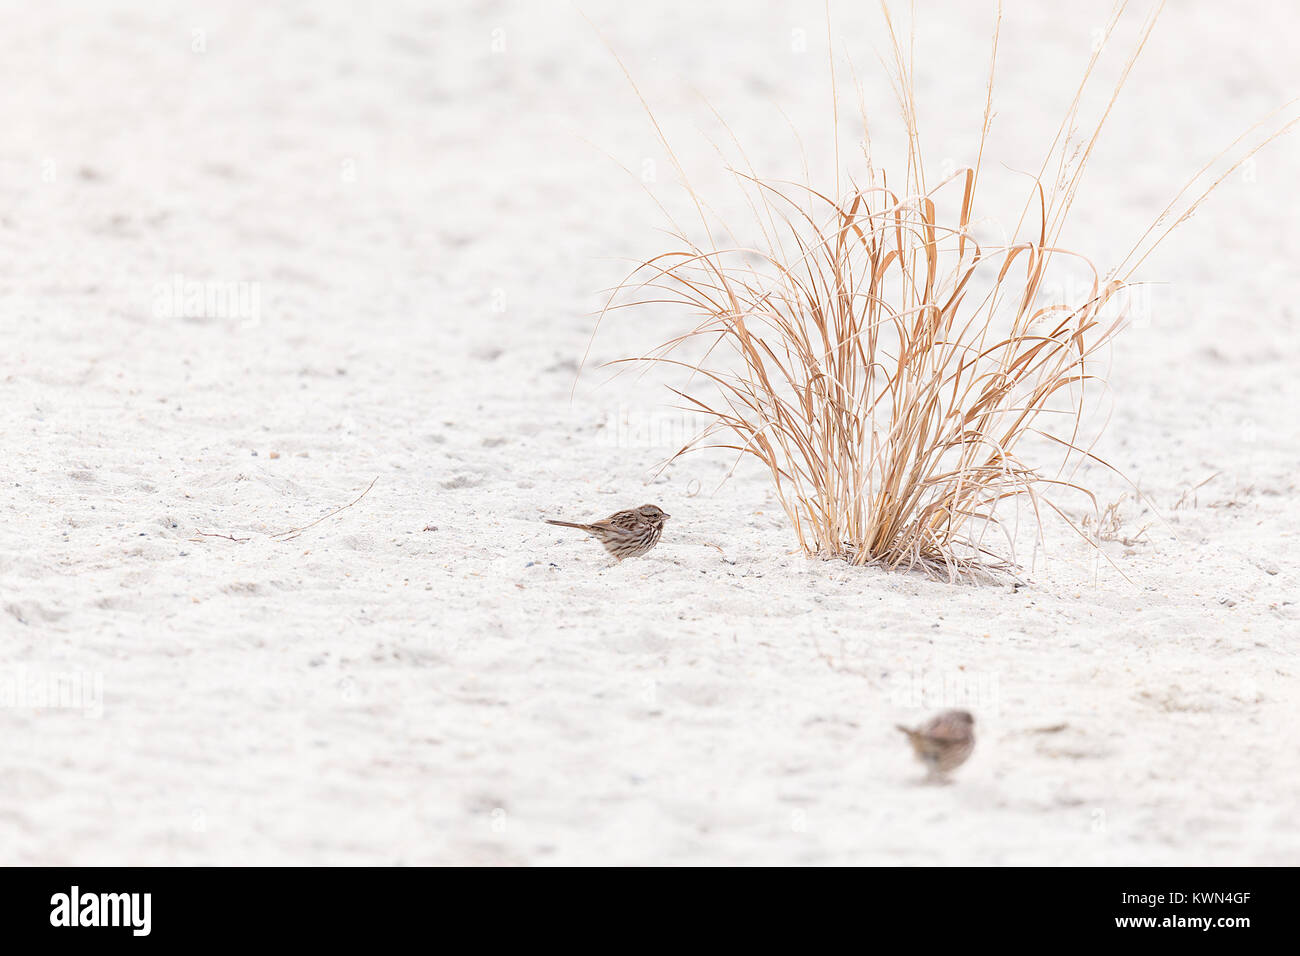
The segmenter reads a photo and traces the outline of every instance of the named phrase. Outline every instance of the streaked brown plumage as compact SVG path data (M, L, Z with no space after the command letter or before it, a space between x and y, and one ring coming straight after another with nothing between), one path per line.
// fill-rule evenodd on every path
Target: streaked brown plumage
M961 710L952 710L941 713L919 728L911 729L897 724L897 729L906 734L918 759L928 767L931 777L949 773L967 760L971 754L975 745L972 714Z
M644 555L658 543L666 521L670 516L655 505L649 504L637 508L617 512L609 517L589 524L547 519L549 524L583 530L595 537L616 560Z

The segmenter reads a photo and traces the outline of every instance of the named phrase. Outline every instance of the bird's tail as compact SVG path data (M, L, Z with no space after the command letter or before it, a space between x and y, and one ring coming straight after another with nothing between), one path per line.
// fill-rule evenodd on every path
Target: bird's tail
M585 524L552 519L543 519L549 524L559 526L575 528L580 530L589 531L589 526Z
M907 728L902 725L896 725L896 729L908 736L910 740L916 732L915 730Z

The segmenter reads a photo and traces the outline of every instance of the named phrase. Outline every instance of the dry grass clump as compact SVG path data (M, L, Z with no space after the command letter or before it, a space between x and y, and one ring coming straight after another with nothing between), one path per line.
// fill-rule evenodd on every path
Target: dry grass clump
M1083 418L1086 394L1100 385L1094 360L1123 324L1128 273L1106 275L1056 242L1102 124L1155 22L1147 20L1094 132L1080 140L1071 137L1096 53L1034 183L1014 236L995 246L977 240L972 227L984 144L991 118L992 64L977 160L927 189L912 87L912 68L891 28L897 91L908 136L906 167L894 181L867 159L847 188L828 190L762 178L752 168L731 170L746 193L761 240L750 247L697 243L676 227L677 247L640 264L613 292L605 310L672 303L697 321L648 355L626 360L678 366L691 372L690 384L674 392L706 422L702 432L682 449L725 448L762 462L805 553L894 568L921 568L954 577L1015 567L1013 534L998 534L1000 505L1016 498L1029 502L1039 527L1056 491L1091 492L1062 476L1088 451ZM1184 189L1130 256L1134 266L1203 199L1208 189L1176 217L1172 215ZM706 204L691 191L707 236Z

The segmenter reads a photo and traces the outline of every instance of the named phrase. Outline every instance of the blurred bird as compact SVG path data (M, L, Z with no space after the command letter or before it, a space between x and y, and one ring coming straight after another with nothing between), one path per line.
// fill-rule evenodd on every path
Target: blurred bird
M897 729L907 735L917 757L928 769L930 778L940 777L952 771L966 761L972 753L975 742L973 728L974 721L971 713L961 710L949 710L938 715L914 730L897 724Z
M652 503L634 509L619 511L607 518L588 524L549 519L545 519L549 524L580 529L595 537L616 560L644 555L658 543L666 521L670 516Z

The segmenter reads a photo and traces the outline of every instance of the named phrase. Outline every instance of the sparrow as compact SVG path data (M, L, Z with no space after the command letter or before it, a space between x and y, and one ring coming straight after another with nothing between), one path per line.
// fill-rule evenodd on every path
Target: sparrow
M670 516L655 505L647 504L635 509L620 511L607 518L590 523L578 523L560 520L545 519L549 524L580 529L595 537L616 560L644 555L658 544L666 521Z
M951 710L939 714L923 725L913 730L898 724L896 728L907 736L918 759L927 766L930 778L937 778L947 774L965 762L972 753L975 742L973 729L974 721L971 713L961 710Z

